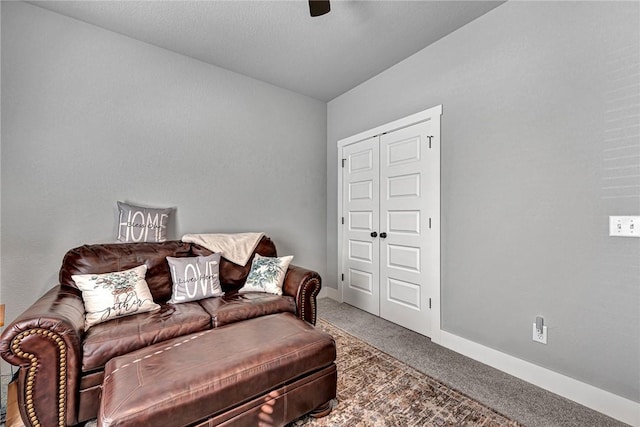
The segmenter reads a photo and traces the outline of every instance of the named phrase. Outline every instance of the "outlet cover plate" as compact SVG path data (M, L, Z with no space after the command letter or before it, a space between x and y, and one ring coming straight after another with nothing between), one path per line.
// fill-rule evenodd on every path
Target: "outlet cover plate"
M535 322L532 325L532 334L533 341L538 342L543 344L547 344L547 326L543 326L543 333L541 334L538 333Z

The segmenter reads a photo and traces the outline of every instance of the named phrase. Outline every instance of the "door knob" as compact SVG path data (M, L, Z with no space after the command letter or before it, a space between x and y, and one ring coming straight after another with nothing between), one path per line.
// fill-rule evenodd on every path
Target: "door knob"
M385 238L387 237L387 233L386 232L382 232L381 234L380 232L380 238L384 239Z
M378 236L378 233L374 231L370 233L371 237L373 237L374 238Z

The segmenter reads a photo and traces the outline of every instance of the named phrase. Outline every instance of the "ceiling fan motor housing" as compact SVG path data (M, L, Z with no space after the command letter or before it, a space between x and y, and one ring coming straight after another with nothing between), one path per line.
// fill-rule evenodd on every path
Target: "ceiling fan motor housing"
M312 17L320 16L325 14L330 11L330 0L309 0L310 13Z

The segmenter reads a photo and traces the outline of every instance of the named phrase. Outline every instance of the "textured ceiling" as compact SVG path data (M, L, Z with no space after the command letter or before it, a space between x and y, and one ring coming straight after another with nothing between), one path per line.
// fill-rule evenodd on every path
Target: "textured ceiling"
M502 3L491 1L332 1L330 14L311 19L306 0L274 1L236 1L34 1L30 3L133 38L327 102L363 82L487 12Z

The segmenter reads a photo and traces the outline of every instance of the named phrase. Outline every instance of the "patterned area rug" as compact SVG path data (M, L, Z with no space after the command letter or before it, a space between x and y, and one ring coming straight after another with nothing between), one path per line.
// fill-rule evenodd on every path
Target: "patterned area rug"
M319 328L331 334L336 341L337 349L338 389L337 404L327 417L316 419L306 416L289 425L293 427L306 426L348 426L352 427L393 426L479 426L485 427L514 426L522 426L465 395L424 374L321 319L318 322Z

